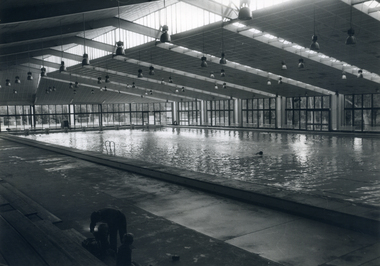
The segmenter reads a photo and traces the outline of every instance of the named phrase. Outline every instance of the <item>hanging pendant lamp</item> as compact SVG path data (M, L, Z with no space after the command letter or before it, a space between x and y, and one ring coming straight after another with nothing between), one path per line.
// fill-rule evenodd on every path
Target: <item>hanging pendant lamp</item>
M67 70L65 66L65 65L64 61L61 61L61 64L59 70L61 72L66 72Z
M83 18L84 34L84 52L82 62L82 66L89 65L90 65L90 63L88 55L86 52L86 47L85 42L86 38L85 31L85 15L83 12Z
M154 69L153 65L152 67L151 65L149 68L149 75L154 75L155 74Z
M320 47L318 41L317 43L317 39L318 39L316 35L313 35L312 38L312 42L310 46L310 50L316 51L320 50Z
M354 35L355 33L355 32L352 26L352 10L353 8L351 4L350 11L350 27L347 31L348 36L345 42L346 45L352 45L356 44L356 40Z
M167 42L171 42L171 37L168 32L168 27L167 25L163 25L161 30L162 32L162 33L160 37L160 42L163 43Z
M281 62L282 66L281 68L283 69L281 70L287 70L287 67L285 62L283 61Z
M358 73L357 78L363 78L363 72L360 68L360 70L358 70Z
M41 77L43 77L47 76L46 72L46 68L44 67L42 67L41 70Z
M315 4L314 7L314 33L312 37L312 42L310 46L310 50L317 51L320 49L319 43L317 42L318 38L315 33Z
M206 60L207 62L207 58L204 56L202 56L201 59L202 63L201 61L201 67L207 67L208 66Z
M223 69L221 69L220 75L221 77L225 77L225 70Z
M116 43L116 47L115 54L116 56L121 55L125 55L125 51L123 46L124 44L121 40L117 42ZM119 38L121 38L121 34L120 19L120 3L118 0L118 15L119 31Z
M250 0L240 0L240 8L238 16L239 21L240 20L248 20L252 19L252 13L249 6L250 2Z
M298 67L299 69L303 69L305 66L304 65L304 61L301 57L301 59L299 59Z

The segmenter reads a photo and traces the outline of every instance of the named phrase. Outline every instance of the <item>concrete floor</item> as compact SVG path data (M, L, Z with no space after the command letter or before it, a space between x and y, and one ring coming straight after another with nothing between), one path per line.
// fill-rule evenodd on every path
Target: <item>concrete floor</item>
M62 229L74 228L89 237L89 216L92 211L107 206L119 208L127 215L128 231L134 233L136 249L133 254L134 259L142 265L271 265L380 265L380 239L374 236L346 229L257 206L123 171L48 151L0 139L0 177L14 186L63 220L59 225ZM170 261L173 254L178 254L181 259L176 262Z

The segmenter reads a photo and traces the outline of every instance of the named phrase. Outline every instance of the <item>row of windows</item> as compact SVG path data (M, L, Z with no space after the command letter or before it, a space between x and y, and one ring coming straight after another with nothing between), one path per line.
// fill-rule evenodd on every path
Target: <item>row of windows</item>
M76 126L84 124L98 126L101 122L106 125L119 124L172 124L173 103L166 103L124 104L113 104L49 105L23 106L0 106L0 118L3 125L30 126L34 124L41 125L60 125L61 121L71 119ZM330 96L320 96L308 97L294 97L286 98L285 120L284 124L289 128L307 130L330 130ZM380 94L364 94L360 95L344 95L343 125L360 131L375 130L380 126ZM259 99L255 98L242 100L242 121L244 127L263 128L274 128L276 124L276 98ZM205 124L213 126L229 126L236 125L234 104L233 100L206 101L206 120ZM178 102L178 125L201 125L201 101Z

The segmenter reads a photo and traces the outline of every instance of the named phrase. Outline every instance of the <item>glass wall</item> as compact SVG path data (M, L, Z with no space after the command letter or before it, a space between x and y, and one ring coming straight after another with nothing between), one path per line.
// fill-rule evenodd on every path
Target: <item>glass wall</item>
M235 123L234 108L234 101L232 100L219 100L217 101L207 101L206 107L207 119L207 124L211 126L230 126Z
M254 98L252 99L248 99L242 100L242 111L243 127L266 128L275 128L276 122L276 98Z
M33 111L29 105L25 106L21 105L12 105L8 106L0 106L0 127L1 131L10 130L21 130L25 129L30 128L33 122L32 117L32 115L31 115Z
M201 103L198 101L195 101L191 102L179 102L178 105L178 115L179 125L201 125Z
M351 95L344 95L344 128L342 128L346 130L361 131L380 131L380 94L355 94Z
M99 127L100 125L100 120L101 114L100 109L98 104L81 104L77 105L74 105L74 127L80 127L78 128L89 127Z
M64 121L70 121L69 116L70 114L69 109L69 105L36 105L34 106L35 112L35 128L37 129L48 128L61 128ZM70 124L69 122L66 123Z
M314 96L312 97L291 97L286 99L286 119L285 123L287 128L296 129L318 131L329 131L330 125L330 96Z

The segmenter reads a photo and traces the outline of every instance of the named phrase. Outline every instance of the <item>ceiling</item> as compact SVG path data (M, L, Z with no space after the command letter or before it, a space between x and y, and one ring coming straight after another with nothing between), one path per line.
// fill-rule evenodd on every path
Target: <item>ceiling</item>
M271 97L280 96L291 97L335 94L378 93L380 86L380 20L363 6L363 1L353 0L353 9L350 0L294 0L271 7L253 11L251 20L239 21L233 6L227 7L212 1L194 0L149 1L137 0L121 1L118 12L118 1L89 1L37 0L26 0L18 1L2 0L0 12L0 104L34 104L105 103L210 100L217 100L234 98ZM69 67L66 73L58 72L59 64L41 61L42 56L53 55L80 62L83 56L61 51L78 44L82 44L113 53L115 46L91 40L118 27L157 39L161 35L159 30L133 23L136 19L179 2L184 2L224 16L227 20L173 35L171 44L154 41L127 49L125 56L106 56L90 60L90 65L84 67L80 64ZM317 53L308 53L308 49L293 48L295 44L308 48L315 31L321 48ZM357 44L345 46L351 15ZM58 69L39 79L41 64ZM219 61L222 52L226 54L227 64L222 66ZM201 67L201 56L207 57L208 67ZM299 69L297 65L300 58L304 60L305 68ZM356 78L358 69L363 69L364 78ZM28 71L33 72L33 81L26 80ZM79 88L70 88L69 83L79 82ZM14 76L20 76L21 84L14 84ZM150 66L154 66L154 75L148 75ZM341 77L343 69L348 77L344 81ZM281 69L281 62L286 62L287 70ZM139 68L143 74L143 78L137 78ZM111 78L109 83L104 82L106 74ZM6 86L5 79L11 80L11 86ZM219 76L222 68L225 72L225 77ZM97 84L98 77L102 78L103 84ZM270 39L266 35L280 38ZM281 43L282 38L289 42ZM283 82L278 84L280 76ZM119 11L121 20L117 19ZM174 81L170 84L169 77Z

